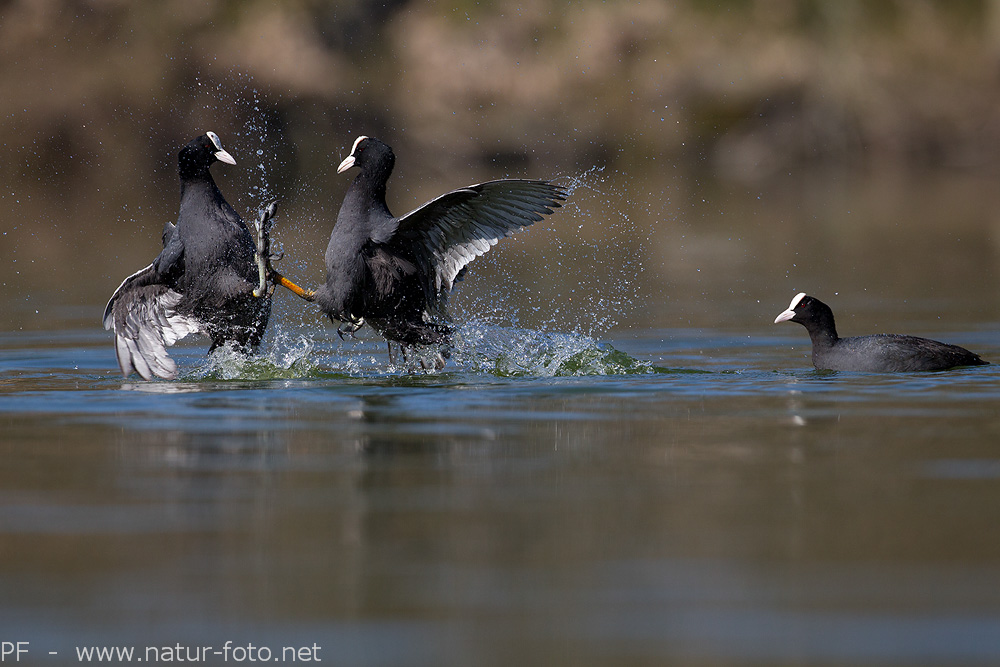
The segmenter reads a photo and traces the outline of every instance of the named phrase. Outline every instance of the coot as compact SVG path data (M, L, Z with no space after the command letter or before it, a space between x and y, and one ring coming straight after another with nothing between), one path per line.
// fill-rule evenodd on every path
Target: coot
M181 148L178 158L181 193L180 209L176 224L166 223L163 235L163 249L151 264L125 279L108 302L103 319L105 329L114 329L118 364L126 378L134 371L147 380L155 376L171 380L177 376L177 364L167 355L166 348L189 334L204 334L212 339L211 349L228 342L242 351L249 351L259 346L267 324L271 307L271 293L267 290L258 298L253 293L258 277L254 240L245 223L226 201L213 180L208 168L217 161L235 165L235 160L223 148L218 135L208 131Z
M391 213L386 202L386 186L396 159L390 147L374 137L361 136L355 141L350 154L338 167L338 174L356 166L360 171L347 190L325 254L326 282L313 292L301 289L274 272L273 279L318 305L331 319L343 322L338 333L353 333L367 321L385 338L406 348L417 345L448 346L453 330L443 309L447 296L473 259L487 252L498 240L551 214L568 195L560 188L545 180L505 179L476 184L448 192L398 218Z
M919 337L894 334L884 334L839 338L836 331L833 312L824 302L800 292L792 300L788 308L776 317L775 322L792 321L802 324L808 331L812 344L812 357L814 368L824 370L874 372L922 371L944 370L956 367L989 364L977 355L961 347Z

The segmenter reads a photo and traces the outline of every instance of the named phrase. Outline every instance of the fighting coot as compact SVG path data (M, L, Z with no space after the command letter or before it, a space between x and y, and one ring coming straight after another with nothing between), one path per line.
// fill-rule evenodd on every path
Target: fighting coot
M824 370L871 372L926 371L944 370L956 367L989 364L977 355L961 347L924 338L894 334L884 334L839 338L836 331L833 312L826 304L804 293L799 293L792 300L788 308L776 317L775 323L790 321L802 324L808 331L812 344L812 357L814 368Z
M125 279L112 296L105 310L103 321L105 329L114 329L118 364L126 377L134 371L147 380L155 376L171 379L177 376L176 363L167 355L166 348L185 336L195 333L210 336L213 349L229 341L242 351L250 351L259 345L268 321L272 295L266 290L259 298L252 295L258 279L254 240L244 222L223 197L208 170L216 160L235 165L235 160L223 148L219 137L211 131L191 141L180 150L178 158L181 193L180 209L176 224L167 223L163 235L163 249L151 264Z
M366 322L373 326L381 335L405 348L417 345L449 345L452 331L443 308L447 296L472 260L488 251L498 240L549 215L568 196L561 188L543 180L504 179L477 184L451 191L402 216L394 217L386 204L386 185L396 160L390 147L377 139L361 135L354 143L350 155L338 166L338 174L356 166L360 172L348 188L325 254L326 282L313 292L303 290L275 273L272 278L308 300L315 301L328 316L343 323L337 332L352 333Z

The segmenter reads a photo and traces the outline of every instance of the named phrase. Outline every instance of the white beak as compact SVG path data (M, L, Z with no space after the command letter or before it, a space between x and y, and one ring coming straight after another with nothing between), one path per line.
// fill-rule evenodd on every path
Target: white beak
M347 170L354 166L355 162L355 158L353 154L344 159L343 161L339 166L337 170L338 174L342 173Z
M787 309L781 313L775 318L774 323L778 323L790 320L795 316L795 312L791 309Z
M773 323L778 323L792 319L795 315L795 309L806 295L804 292L796 294L791 301L788 308L777 316Z
M212 142L217 151L213 154L215 158L220 161L234 166L236 163L235 159L227 152L223 149L221 141L217 134L209 130L206 135Z
M235 159L227 152L225 150L221 150L214 154L215 158L220 161L231 165L235 165L236 163Z

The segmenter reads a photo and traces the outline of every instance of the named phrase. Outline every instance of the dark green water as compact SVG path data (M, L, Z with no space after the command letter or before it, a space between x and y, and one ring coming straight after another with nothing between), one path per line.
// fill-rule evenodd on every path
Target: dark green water
M802 327L770 324L796 291L807 290L833 304L844 334L893 331L943 338L1000 362L994 222L973 212L938 225L949 185L910 188L906 196L871 206L864 187L839 196L787 198L748 190L707 197L651 197L652 187L636 183L645 205L626 207L613 182L578 191L578 204L475 268L454 306L468 324L454 361L440 374L394 368L376 337L343 344L319 318L282 295L263 358L249 363L221 355L205 360L201 343L175 349L183 376L176 382L123 381L115 370L111 336L98 327L103 298L155 248L155 215L133 232L65 233L86 240L83 253L64 252L56 237L35 245L37 230L74 230L74 217L58 208L5 234L4 326L0 341L0 641L29 642L22 664L71 664L82 646L125 646L149 662L145 647L266 647L277 660L283 648L321 647L308 654L335 665L990 665L1000 656L1000 365L929 374L877 375L813 372ZM318 255L308 235L324 236L326 222L306 216L281 224L292 273L319 275ZM120 246L122 234L149 247Z

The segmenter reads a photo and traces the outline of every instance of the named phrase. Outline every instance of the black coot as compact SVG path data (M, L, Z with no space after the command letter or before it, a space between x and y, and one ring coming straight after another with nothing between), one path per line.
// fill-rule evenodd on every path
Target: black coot
M350 155L339 165L338 174L356 166L360 171L345 196L325 254L326 282L313 293L298 290L299 295L316 302L329 317L345 323L338 331L353 331L368 321L381 335L406 347L417 345L449 345L452 331L443 308L447 296L472 260L488 251L499 239L542 219L567 198L565 191L547 181L510 179L486 182L448 192L401 217L394 217L386 203L386 185L396 160L390 147L377 139L361 135L355 142Z
M130 276L118 287L106 307L103 322L106 329L114 329L118 364L126 377L135 371L146 380L156 376L172 380L177 374L176 363L167 355L166 348L185 336L195 333L210 336L213 348L228 342L247 352L258 346L265 331L271 309L271 295L267 289L260 298L253 295L258 279L254 239L244 222L222 196L208 169L216 160L235 165L235 160L223 149L219 136L208 131L185 145L178 155L181 196L180 209L176 225L167 223L163 235L163 249L150 265Z
M775 322L792 321L802 324L808 331L812 344L812 357L814 368L824 370L871 372L928 371L944 370L956 367L989 364L977 355L961 347L919 337L894 334L884 334L839 338L836 331L833 312L826 304L801 292L793 298L788 308L776 317Z

